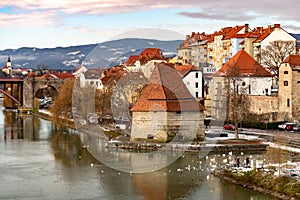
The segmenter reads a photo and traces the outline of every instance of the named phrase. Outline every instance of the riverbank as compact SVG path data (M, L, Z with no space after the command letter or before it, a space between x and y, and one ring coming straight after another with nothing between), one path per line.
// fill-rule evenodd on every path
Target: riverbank
M280 199L287 200L293 200L300 199L300 182L296 179L285 176L274 176L274 172L267 172L260 170L253 170L243 171L223 169L217 169L212 172L213 175L220 178L224 180L256 191L261 192Z
M182 143L178 142L164 143L141 142L131 141L121 141L115 140L110 142L111 146L115 146L115 147L123 149L136 150L156 150L161 149L173 151L181 151L198 153L201 152L224 153L233 152L255 152L266 151L268 144L265 144L260 141L247 141L245 140L234 143L231 141L225 142L224 140L221 145L219 142L213 143L202 142L198 143L193 142L191 143Z

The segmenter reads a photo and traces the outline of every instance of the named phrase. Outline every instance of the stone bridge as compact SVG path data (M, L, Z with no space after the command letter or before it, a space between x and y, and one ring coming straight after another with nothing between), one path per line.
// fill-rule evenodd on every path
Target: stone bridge
M30 78L26 78L24 79L23 88L23 109L27 109L29 110L33 109L33 102L35 97L40 97L42 94L41 90L45 90L45 89L49 88L56 94L58 94L62 85L64 84L65 79L54 79L36 78L32 77Z

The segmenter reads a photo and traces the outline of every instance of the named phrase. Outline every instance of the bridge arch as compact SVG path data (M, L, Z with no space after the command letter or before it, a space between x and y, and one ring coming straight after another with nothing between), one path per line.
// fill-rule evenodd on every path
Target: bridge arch
M0 88L0 93L4 94L5 95L17 104L20 105L22 104L14 97L5 91L1 89Z
M52 85L49 84L45 86L40 88L36 88L36 90L34 94L34 97L41 99L47 97L52 97L52 98L58 95L58 91L56 87Z

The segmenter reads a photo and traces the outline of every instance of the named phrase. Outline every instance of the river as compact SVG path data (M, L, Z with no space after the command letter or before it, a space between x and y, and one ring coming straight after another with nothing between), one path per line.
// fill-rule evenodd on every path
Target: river
M103 164L92 156L91 154L83 144L77 132L71 130L57 131L49 121L29 115L20 116L17 112L5 110L0 106L0 199L106 199L123 199L153 199L157 200L164 199L184 199L233 200L265 200L274 198L244 188L221 180L211 175L209 169L209 161L222 156L216 155L211 155L207 158L202 158L195 154L185 154L171 164L157 171L145 173L129 173L113 169Z

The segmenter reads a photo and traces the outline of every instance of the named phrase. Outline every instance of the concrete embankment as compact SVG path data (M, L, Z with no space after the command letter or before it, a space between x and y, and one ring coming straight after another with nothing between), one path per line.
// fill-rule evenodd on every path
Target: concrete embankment
M161 143L139 142L121 141L120 141L116 141L111 145L114 145L119 148L125 149L138 150L155 150L162 149L172 151L179 151L194 152L198 153L199 152L213 152L217 153L236 152L254 152L265 151L268 146L267 144L263 144L259 142L255 142L249 143L243 142L236 144L216 144L194 143L187 144L181 143L171 143L167 144Z

